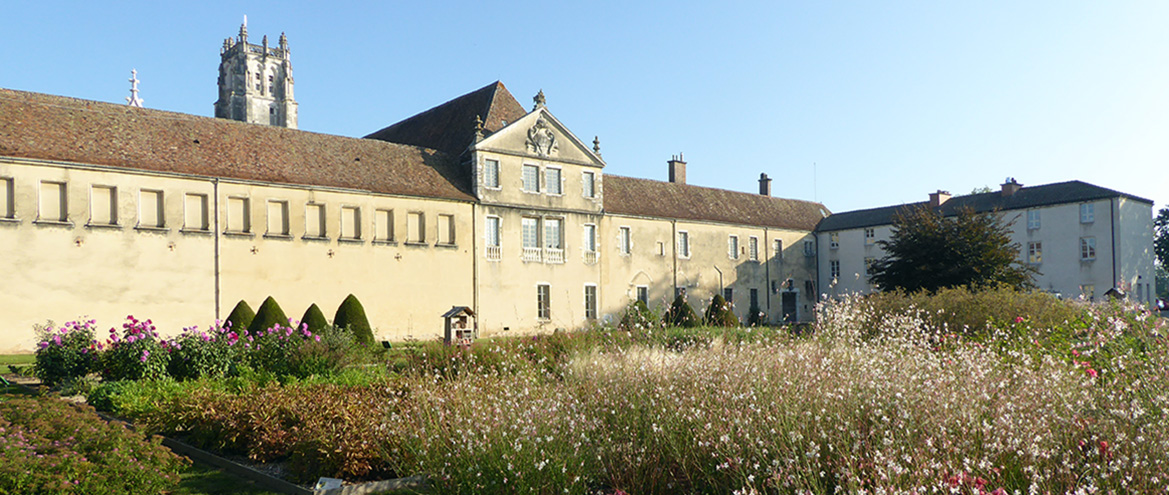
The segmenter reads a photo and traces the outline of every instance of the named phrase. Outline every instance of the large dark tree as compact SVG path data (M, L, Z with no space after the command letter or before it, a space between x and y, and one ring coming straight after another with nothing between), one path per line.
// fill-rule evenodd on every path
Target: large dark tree
M883 290L901 289L912 293L920 290L935 291L941 288L964 286L978 288L1005 285L1021 289L1033 287L1034 268L1019 261L1019 245L1010 240L1010 222L1004 223L997 212L977 213L970 209L961 209L956 216L946 217L932 208L917 207L898 212L894 218L892 238L877 243L885 250L886 256L874 262L870 269L870 280Z
M1169 298L1169 255L1169 207L1161 209L1154 220L1154 251L1158 267L1157 270L1157 285L1156 290L1159 297L1165 298Z

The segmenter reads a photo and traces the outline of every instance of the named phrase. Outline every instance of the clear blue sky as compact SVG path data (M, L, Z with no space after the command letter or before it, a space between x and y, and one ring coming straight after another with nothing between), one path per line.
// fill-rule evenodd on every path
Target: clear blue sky
M517 2L171 2L6 2L0 17L0 87L124 103L130 68L137 68L146 107L211 116L222 39L235 35L246 13L251 40L287 32L292 52L301 130L358 137L500 79L526 107L539 88L546 92L549 109L587 143L598 134L609 173L665 180L668 157L684 151L691 184L754 192L760 171L774 177L774 195L821 201L834 212L924 200L928 192L943 188L958 195L986 185L995 189L1008 175L1029 186L1077 179L1155 200L1161 208L1169 197L1169 2L1030 1L944 2Z

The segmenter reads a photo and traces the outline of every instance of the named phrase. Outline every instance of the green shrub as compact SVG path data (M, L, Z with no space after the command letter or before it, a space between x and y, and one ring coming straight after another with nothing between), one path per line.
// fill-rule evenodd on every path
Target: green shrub
M344 300L339 307L334 318L334 325L339 328L352 332L358 341L366 345L374 345L374 339L371 327L362 305L354 295L350 294Z
M101 357L103 380L127 380L158 379L166 377L170 354L163 345L151 320L139 320L129 315L123 326L123 331L120 338L115 329L110 329L111 337L109 348Z
M97 367L98 354L94 341L95 320L68 322L58 330L50 326L36 329L39 342L35 358L34 373L45 385L54 386L62 382L82 377Z
M695 327L701 325L701 321L691 306L685 300L684 295L678 295L673 302L671 306L663 316L663 322L666 326L681 327Z
M238 349L243 346L236 346L239 334L221 326L215 326L205 332L193 327L184 330L183 334L167 342L172 354L167 368L169 373L175 379L193 379L205 376L225 376L239 357Z
M723 327L736 327L740 326L740 322L734 314L732 310L732 305L724 299L722 295L716 294L712 299L710 306L707 309L705 316L705 324L710 326Z
M260 335L277 325L287 326L290 323L288 318L273 297L270 296L264 300L251 323L247 326L247 332L252 335Z
M320 308L314 303L308 308L302 317L301 320L302 325L307 325L308 330L314 334L318 334L326 329L329 325L329 324Z
M315 332L302 323L301 334L305 337L301 345L291 348L287 357L288 365L285 371L288 375L303 378L314 376L326 376L338 373L350 366L368 358L368 347L360 344L351 332L328 325Z
M106 423L94 413L92 408L45 397L31 398L5 397L0 403L0 431L5 432L0 439L0 493L38 494L71 493L100 495L107 494L148 494L169 493L179 482L178 472L188 461L160 445L161 438L148 439L142 434L118 424Z
M224 325L242 336L247 333L248 329L256 315L246 301L242 300L233 308Z
M767 320L767 316L757 304L753 304L749 309L749 312L747 326L756 327L766 326L768 324Z
M627 306L619 324L619 328L626 330L642 330L651 328L659 325L660 320L648 307L642 300L635 300Z
M1021 318L1038 327L1057 327L1081 317L1082 311L1069 301L1062 301L1047 293L1019 291L1005 287L983 290L974 290L964 287L939 289L935 295L921 292L911 294L895 291L872 294L865 297L864 325L869 328L879 328L882 321L894 316L915 313L921 318L924 324L934 329L984 339L989 327L998 322L1008 322Z

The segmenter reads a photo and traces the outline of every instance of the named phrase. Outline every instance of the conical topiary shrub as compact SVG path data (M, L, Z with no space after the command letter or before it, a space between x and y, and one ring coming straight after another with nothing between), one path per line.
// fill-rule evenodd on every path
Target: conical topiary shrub
M255 313L245 300L241 300L234 308L228 317L225 323L230 325L229 328L241 336L245 334L255 317Z
M663 321L667 326L682 327L695 327L700 326L701 321L691 306L687 303L682 295L678 295L667 312L663 316Z
M767 316L758 305L752 305L749 310L749 316L747 325L751 327L761 327L767 325Z
M716 294L712 299L710 306L707 309L705 316L705 324L710 326L723 327L735 327L739 326L740 322L731 309L731 304L726 301L722 295Z
M654 326L658 319L643 301L634 300L626 309L620 322L620 328L627 330L641 330L648 329Z
M270 296L264 300L256 314L256 316L248 327L248 332L253 335L262 335L269 329L276 325L289 325L288 318L273 297Z
M374 342L373 333L363 307L354 295L350 293L341 304L338 309L334 319L334 325L338 328L346 329L351 332L358 341L371 346Z
M301 319L302 326L307 325L307 329L314 334L318 334L329 326L329 324L319 307L314 302L305 312Z

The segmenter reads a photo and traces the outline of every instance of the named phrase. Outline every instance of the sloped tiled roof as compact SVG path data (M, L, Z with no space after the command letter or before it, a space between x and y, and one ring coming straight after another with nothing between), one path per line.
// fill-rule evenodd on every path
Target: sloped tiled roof
M607 213L749 225L753 225L811 231L829 211L822 204L808 201L796 200L675 183L610 175L605 175L603 184L604 198L604 208Z
M477 115L483 122L485 135L489 135L524 116L527 112L500 81L488 85L370 134L366 138L425 147L443 151L455 156L462 154L474 141L474 125Z
M275 127L12 90L0 89L0 156L66 161L133 169L281 183L357 189L381 193L472 201L469 186L457 171L455 157L432 149L314 133Z
M1152 201L1080 181L1070 181L1030 187L1023 187L1010 196L1003 197L1001 191L952 197L937 209L944 215L949 216L956 215L959 209L968 207L977 212L987 212L997 210L1013 210L1122 197L1152 204ZM914 203L835 213L821 221L817 231L835 231L892 224L895 214L903 209L927 206L928 202Z

